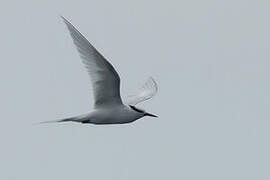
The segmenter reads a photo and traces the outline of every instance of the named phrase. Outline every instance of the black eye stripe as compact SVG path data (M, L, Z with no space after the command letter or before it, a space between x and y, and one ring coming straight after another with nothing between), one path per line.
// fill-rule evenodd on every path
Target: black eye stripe
M134 106L130 106L132 105L129 106L135 111L140 113L144 113L144 111L138 109Z

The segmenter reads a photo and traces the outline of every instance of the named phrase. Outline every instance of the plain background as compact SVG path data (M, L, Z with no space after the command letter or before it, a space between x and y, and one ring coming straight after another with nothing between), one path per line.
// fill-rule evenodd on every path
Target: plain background
M1 0L0 11L0 73L1 90L0 97L1 118L0 135L0 179L11 180L23 179L34 180L62 179L67 180L87 180L91 179L108 180L176 179L195 180L255 180L270 180L270 150L269 79L270 5L269 1L257 0L229 0L225 1L207 0L158 1L154 0L115 1L95 0L58 1L52 0L41 1L27 0L21 1ZM155 78L159 86L159 92L154 99L139 105L152 113L159 115L158 119L146 117L128 125L98 126L68 123L64 124L34 125L38 122L57 119L81 114L90 111L93 103L91 84L66 27L59 16L61 14L69 19L114 66L122 78L121 90L123 97L135 91L150 75Z

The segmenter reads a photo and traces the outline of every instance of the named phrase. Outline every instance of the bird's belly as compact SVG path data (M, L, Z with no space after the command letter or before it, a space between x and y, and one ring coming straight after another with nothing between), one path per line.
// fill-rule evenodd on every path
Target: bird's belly
M114 117L110 116L110 117L99 118L92 120L91 119L91 123L96 124L121 124L130 123L136 120L137 119L131 118L126 118L118 117Z
M122 124L129 123L133 122L139 118L140 118L131 113L124 113L121 111L119 111L115 110L117 111L103 112L102 112L98 115L91 119L91 123L96 124Z

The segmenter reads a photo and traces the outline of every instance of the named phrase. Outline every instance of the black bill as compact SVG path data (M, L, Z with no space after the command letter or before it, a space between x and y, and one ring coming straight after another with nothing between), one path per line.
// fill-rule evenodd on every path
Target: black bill
M145 113L144 116L145 116L158 117L158 116L148 113Z

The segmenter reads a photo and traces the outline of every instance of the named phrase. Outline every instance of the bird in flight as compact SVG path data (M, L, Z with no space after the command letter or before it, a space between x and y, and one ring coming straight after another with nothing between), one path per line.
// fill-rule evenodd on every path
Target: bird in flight
M137 104L153 97L157 92L157 85L153 78L151 77L147 80L145 84L133 95L128 96L126 101L123 104L120 94L120 78L118 74L114 68L90 43L68 20L61 16L69 31L75 45L78 51L83 63L87 70L91 80L93 89L94 97L94 106L93 110L89 113L82 115L74 117L53 121L46 121L49 122L74 122L96 124L119 124L130 123L145 116L158 117L134 106Z

